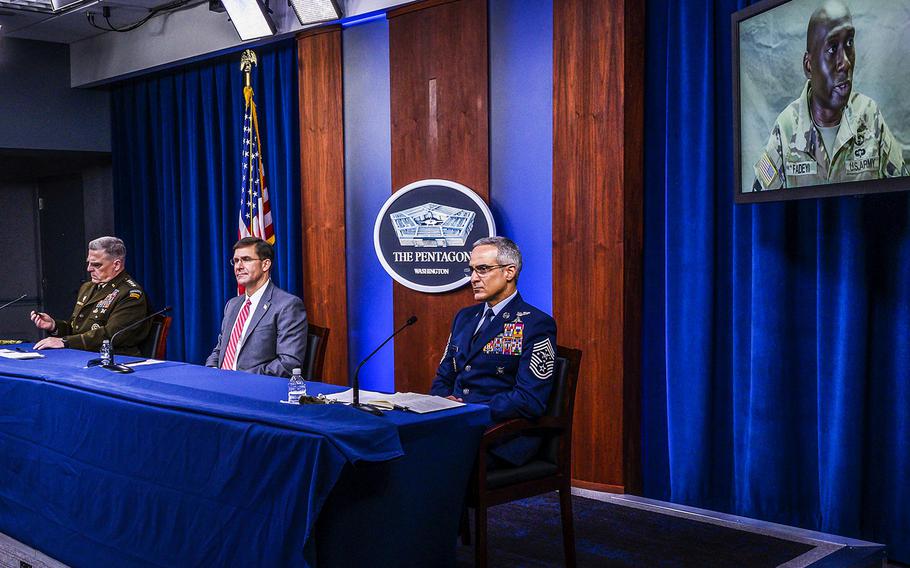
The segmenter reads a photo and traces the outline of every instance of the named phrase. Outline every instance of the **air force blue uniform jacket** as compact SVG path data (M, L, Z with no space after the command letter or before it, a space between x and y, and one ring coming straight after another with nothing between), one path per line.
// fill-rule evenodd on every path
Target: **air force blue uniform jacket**
M556 324L552 317L527 303L517 294L481 332L472 343L472 337L486 309L485 303L465 308L458 312L453 322L450 337L433 382L431 394L442 396L453 395L468 402L489 405L494 423L517 417L536 418L544 414L551 389L556 350ZM540 443L535 439L521 438L495 448L493 454L519 465L531 457Z

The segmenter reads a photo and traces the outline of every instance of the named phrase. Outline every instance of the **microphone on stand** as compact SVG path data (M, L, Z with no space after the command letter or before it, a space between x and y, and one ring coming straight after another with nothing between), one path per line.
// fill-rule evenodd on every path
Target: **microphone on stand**
M126 365L114 363L114 341L120 334L133 328L147 321L172 309L170 305L165 308L138 320L113 334L110 340L104 340L108 343L106 352L104 341L102 344L100 358L91 359L86 365L86 367L99 366L111 371L123 373L131 373L135 371L132 368Z
M403 326L402 326L381 343L378 347L359 363L354 375L352 383L353 397L352 407L365 411L378 416L382 416L382 411L374 406L367 404L361 404L359 400L359 382L358 377L361 367L387 343L401 331L417 322L417 315L412 315Z
M27 297L27 294L22 294L21 296L0 306L0 310L1 310L13 304L18 302Z

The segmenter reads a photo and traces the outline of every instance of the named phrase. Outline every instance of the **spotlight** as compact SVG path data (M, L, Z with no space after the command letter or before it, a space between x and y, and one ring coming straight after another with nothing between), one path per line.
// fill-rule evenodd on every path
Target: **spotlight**
M62 10L82 1L83 0L51 0L54 13Z
M268 13L268 9L257 0L220 0L229 15L231 21L240 37L243 41L274 35L276 30L275 26Z
M342 16L342 11L335 0L288 0L288 4L292 7L301 25L306 25L340 19Z

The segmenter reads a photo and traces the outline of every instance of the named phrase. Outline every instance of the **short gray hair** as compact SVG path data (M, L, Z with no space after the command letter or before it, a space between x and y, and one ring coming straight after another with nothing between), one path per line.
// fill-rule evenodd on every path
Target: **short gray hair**
M497 250L497 262L501 264L514 264L516 268L515 276L517 280L522 268L522 256L518 246L511 239L501 236L493 236L479 239L473 243L472 248L480 246L489 245L495 246Z
M126 253L126 248L124 242L119 238L111 236L103 236L89 242L88 249L94 251L102 251L112 258L121 260L125 259Z

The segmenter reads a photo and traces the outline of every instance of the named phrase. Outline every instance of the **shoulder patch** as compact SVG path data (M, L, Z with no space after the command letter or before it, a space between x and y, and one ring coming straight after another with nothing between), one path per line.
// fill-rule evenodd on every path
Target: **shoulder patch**
M129 292L129 298L133 299L137 299L141 298L142 292L141 290L137 289L131 289Z
M530 369L533 375L541 380L546 380L551 378L554 370L555 362L555 353L549 337L537 342L533 345L530 365Z
M764 152L755 167L756 172L763 186L766 188L772 185L778 175L778 171L777 170L767 153L768 152Z

